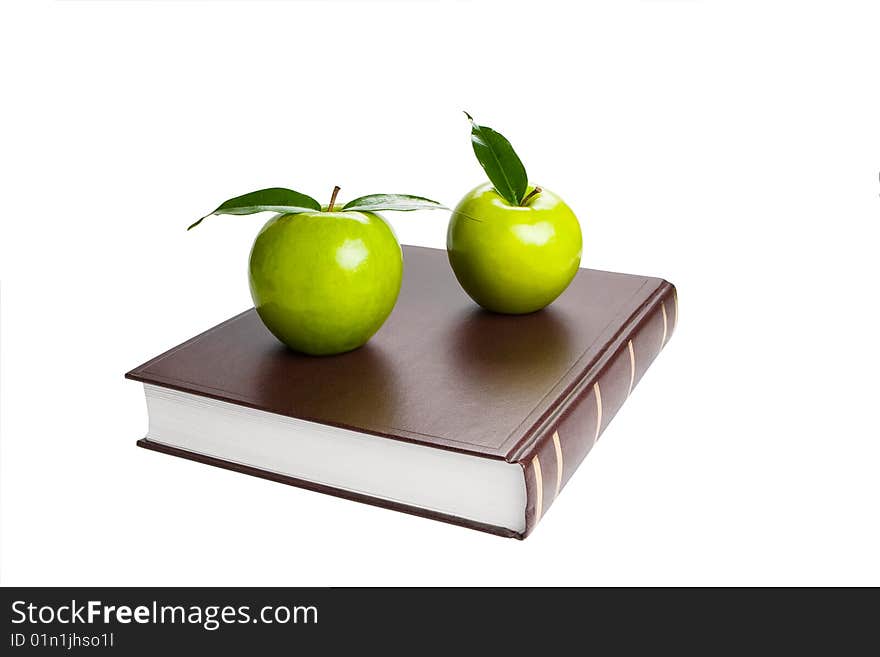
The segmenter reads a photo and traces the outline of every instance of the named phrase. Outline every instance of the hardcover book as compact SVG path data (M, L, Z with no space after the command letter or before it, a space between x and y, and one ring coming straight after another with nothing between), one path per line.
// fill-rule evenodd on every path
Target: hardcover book
M404 246L405 274L398 303L383 327L364 347L342 355L318 357L300 355L277 342L251 308L130 371L125 377L144 383L150 425L140 447L312 490L506 536L523 539L535 528L673 333L678 315L676 288L658 278L580 269L568 289L551 306L530 315L498 315L482 310L462 291L448 266L446 251Z

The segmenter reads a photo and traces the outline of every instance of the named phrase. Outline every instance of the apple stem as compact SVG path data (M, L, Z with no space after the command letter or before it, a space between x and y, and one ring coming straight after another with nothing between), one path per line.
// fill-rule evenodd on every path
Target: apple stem
M337 196L341 188L337 185L333 189L331 198L327 208L327 212L333 212Z
M528 195L524 197L520 204L521 207L526 206L529 200L542 192L542 188L540 186L536 186Z

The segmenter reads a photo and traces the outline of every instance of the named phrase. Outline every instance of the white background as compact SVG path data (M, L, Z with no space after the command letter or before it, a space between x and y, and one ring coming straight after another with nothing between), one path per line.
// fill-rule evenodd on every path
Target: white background
M724 584L880 584L880 432L878 428L878 218L880 214L880 9L873 2L616 2L559 4L543 2L4 2L0 8L2 234L0 238L2 421L2 583L9 585ZM189 234L187 224L229 196L268 186L287 186L323 198L339 183L346 198L381 191L417 193L452 204L483 177L470 149L463 108L510 137L536 182L561 194L580 216L585 234L584 266L665 277L678 285L682 318L677 333L533 535L523 543L360 505L135 449L147 426L141 385L122 379L126 370L250 305L244 267L261 217L216 217ZM445 213L387 214L403 243L444 246Z

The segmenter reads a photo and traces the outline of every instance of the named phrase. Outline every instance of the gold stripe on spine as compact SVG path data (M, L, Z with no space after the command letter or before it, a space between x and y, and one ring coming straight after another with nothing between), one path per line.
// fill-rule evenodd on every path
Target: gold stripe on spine
M630 360L630 379L627 397L631 394L634 385L635 371L635 357L633 344L631 339L628 342L628 348Z
M597 411L597 419L594 439L594 443L598 441L601 429L602 421L602 403L601 392L598 381L594 385L594 391L596 399Z
M661 302L661 306L663 321L663 333L660 348L662 349L665 345L667 337L667 315L665 306L665 302Z
M677 329L677 324L679 312L678 307L677 290L675 289L673 290L674 310L675 314L673 322L673 330Z
M561 485L563 470L563 456L558 432L555 431L552 438L554 443L556 459L556 487L554 497L559 495Z
M543 508L543 482L540 462L538 457L536 454L532 461L535 475L536 487L536 503L535 520L536 522L541 519Z

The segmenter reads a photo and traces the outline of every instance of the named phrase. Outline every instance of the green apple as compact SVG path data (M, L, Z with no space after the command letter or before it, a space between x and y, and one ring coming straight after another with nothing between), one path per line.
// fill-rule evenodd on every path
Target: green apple
M555 194L544 188L523 206L510 206L498 193L492 184L486 182L468 193L455 208L450 219L447 235L447 247L450 264L461 286L478 304L491 311L512 314L531 313L547 306L565 290L575 275L580 264L582 239L579 222L569 207Z
M334 354L352 350L365 344L381 326L393 309L400 290L403 268L401 248L391 228L380 215L370 212L318 212L278 215L268 221L257 236L250 254L249 269L250 290L257 312L268 329L281 341L295 350L312 355Z
M382 325L392 311L400 290L403 271L402 250L391 227L375 210L408 210L442 208L440 204L422 197L380 194L361 197L342 206L336 206L337 186L329 204L323 208L313 198L282 188L260 190L227 201L210 214L251 214L264 211L279 212L265 224L254 241L249 260L249 284L257 313L270 332L290 348L309 355L326 355L343 353L364 345Z
M498 313L521 314L534 312L550 304L567 288L579 268L582 250L582 234L577 217L561 198L545 188L528 185L525 169L507 140L493 129L474 124L471 118L474 151L491 181L477 187L464 196L451 215L447 235L447 248L450 265L463 289L482 307Z

